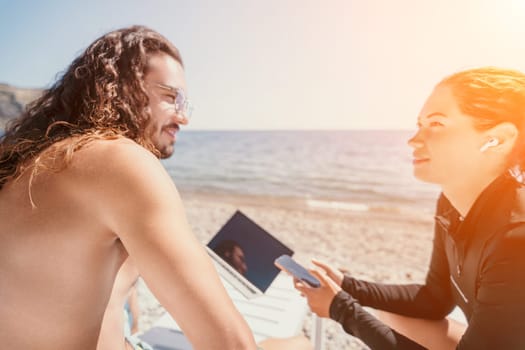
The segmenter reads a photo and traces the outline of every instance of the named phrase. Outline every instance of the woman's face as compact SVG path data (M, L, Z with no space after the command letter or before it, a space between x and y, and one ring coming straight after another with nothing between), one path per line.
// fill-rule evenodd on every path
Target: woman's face
M413 163L414 175L420 180L445 186L449 184L461 182L470 179L474 176L478 176L484 171L482 167L483 153L480 149L489 138L486 132L480 131L474 127L473 118L462 113L459 108L450 88L446 86L438 86L424 104L417 121L418 129L416 133L408 142L413 149Z

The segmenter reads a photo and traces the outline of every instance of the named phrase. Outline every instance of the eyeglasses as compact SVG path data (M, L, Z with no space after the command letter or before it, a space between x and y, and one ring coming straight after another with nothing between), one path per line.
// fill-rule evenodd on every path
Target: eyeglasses
M194 108L190 100L186 98L184 91L182 89L173 87L159 83L154 83L154 85L162 89L169 91L174 94L175 100L173 103L176 114L183 116L188 120L190 119Z

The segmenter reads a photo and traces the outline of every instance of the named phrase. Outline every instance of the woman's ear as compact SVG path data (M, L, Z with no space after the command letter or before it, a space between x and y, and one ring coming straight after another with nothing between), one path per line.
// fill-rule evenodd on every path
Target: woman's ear
M498 124L490 129L486 131L488 138L486 142L482 147L483 148L495 147L497 146L497 149L502 151L509 152L513 149L517 139L519 133L517 128L515 124L508 122L504 122Z

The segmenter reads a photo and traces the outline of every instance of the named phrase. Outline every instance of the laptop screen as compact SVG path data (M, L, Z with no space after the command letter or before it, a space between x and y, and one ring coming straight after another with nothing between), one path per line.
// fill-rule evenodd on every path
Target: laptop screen
M274 264L274 260L283 254L292 255L293 251L271 235L241 212L237 211L226 223L212 239L207 246L212 250L244 277L263 292L265 292L280 271Z

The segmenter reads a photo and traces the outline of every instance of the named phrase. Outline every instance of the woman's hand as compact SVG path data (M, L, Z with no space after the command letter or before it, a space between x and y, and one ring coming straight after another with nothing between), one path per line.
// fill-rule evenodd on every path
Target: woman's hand
M308 285L298 280L293 281L295 288L300 291L302 295L306 297L309 306L312 311L320 317L329 317L329 309L332 301L335 296L342 288L331 278L316 270L309 270L320 282L321 286L317 288L308 286Z
M325 274L333 280L338 286L342 286L342 284L344 276L343 272L338 269L336 269L324 262L316 259L312 259L312 263L323 270L324 270Z

